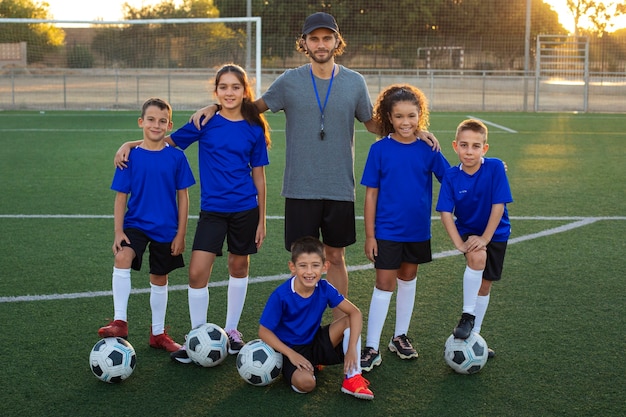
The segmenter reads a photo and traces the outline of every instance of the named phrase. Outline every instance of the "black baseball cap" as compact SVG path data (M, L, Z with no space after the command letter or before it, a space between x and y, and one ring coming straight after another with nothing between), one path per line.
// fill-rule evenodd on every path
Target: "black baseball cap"
M322 12L317 12L307 17L304 23L302 31L303 35L308 35L313 31L320 28L326 28L338 33L339 33L339 29L336 21L334 17L329 14Z

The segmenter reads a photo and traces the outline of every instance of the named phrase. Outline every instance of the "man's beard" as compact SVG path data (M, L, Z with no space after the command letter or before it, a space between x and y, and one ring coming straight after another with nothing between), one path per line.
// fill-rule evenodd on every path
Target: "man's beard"
M316 56L314 52L307 48L307 52L309 57L314 61L319 64L323 64L328 62L333 58L336 47L328 51L325 57L320 59Z

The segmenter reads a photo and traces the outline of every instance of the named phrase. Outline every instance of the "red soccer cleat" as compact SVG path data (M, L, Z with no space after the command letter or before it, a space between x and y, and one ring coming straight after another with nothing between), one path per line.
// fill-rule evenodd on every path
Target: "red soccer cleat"
M371 400L374 398L374 394L372 392L368 387L370 382L361 375L363 374L358 374L350 378L345 378L342 384L341 391L348 394L360 399Z
M103 338L110 337L119 337L127 339L128 335L128 326L126 321L120 320L114 320L110 322L105 326L101 327L98 331L98 335Z
M154 336L151 331L149 343L152 348L161 349L165 350L169 352L175 352L181 349L182 346L178 343L176 343L164 330L164 333Z

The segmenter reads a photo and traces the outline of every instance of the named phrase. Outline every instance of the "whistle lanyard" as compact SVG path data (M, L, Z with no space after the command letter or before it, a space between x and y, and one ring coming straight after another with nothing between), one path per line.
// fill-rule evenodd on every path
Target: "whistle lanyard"
M322 106L316 84L314 76L312 70L312 65L310 68L310 72L311 78L319 109L321 113L321 122L320 139L324 140L325 133L324 126L324 116L325 108L327 104L332 86L334 78L335 69L335 65L333 63L333 69L331 75L330 82L326 94L323 106Z

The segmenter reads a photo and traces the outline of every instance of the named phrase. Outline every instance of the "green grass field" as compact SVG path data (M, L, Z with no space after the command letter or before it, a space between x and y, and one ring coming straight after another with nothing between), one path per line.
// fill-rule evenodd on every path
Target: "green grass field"
M393 300L381 341L383 364L367 375L376 396L373 402L359 401L340 392L341 366L328 367L319 374L316 392L298 396L281 380L266 388L251 387L238 376L233 356L214 369L172 363L166 353L148 347L150 317L147 268L132 275L135 292L129 301L130 341L137 351L137 366L132 377L118 386L98 382L88 367L89 350L98 339L96 330L113 315L111 291L113 193L109 188L113 173L112 155L123 141L140 137L136 112L0 112L0 247L2 271L0 282L0 320L2 327L0 390L3 416L362 416L614 416L626 414L626 362L622 362L626 345L620 329L626 316L626 262L621 258L626 250L626 165L623 160L625 115L486 113L472 114L490 123L490 155L505 159L515 202L509 206L513 229L502 282L495 285L482 334L497 355L480 373L469 376L454 374L443 361L442 348L461 312L463 257L449 253L453 247L437 218L432 223L434 261L420 268L416 304L409 333L421 356L416 361L402 361L384 347L393 330L395 307ZM289 270L282 240L283 201L280 195L284 157L283 115L267 115L274 130L268 177L268 236L260 253L252 257L250 286L240 328L247 340L254 338L265 299ZM363 224L358 217L358 242L346 251L350 271L350 299L362 309L366 320L375 276L363 253ZM182 342L189 326L186 289L187 269L172 272L167 323L174 338ZM210 293L209 321L222 325L225 319L226 261L221 257L214 268ZM433 113L430 128L442 143L444 154L453 164L456 160L450 144L455 127L467 113ZM367 152L374 138L358 125L355 172L358 184ZM198 185L190 190L191 206L187 248L191 247L199 204ZM196 145L186 152L197 176ZM190 113L177 112L174 127L183 125ZM363 187L358 186L357 215L362 216ZM323 169L325 161L311 161Z

